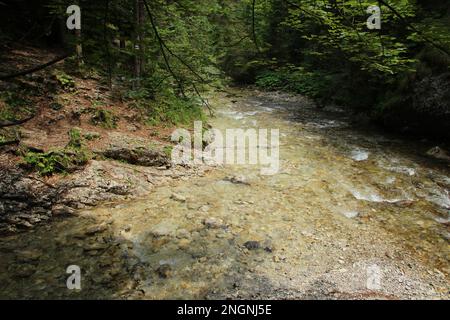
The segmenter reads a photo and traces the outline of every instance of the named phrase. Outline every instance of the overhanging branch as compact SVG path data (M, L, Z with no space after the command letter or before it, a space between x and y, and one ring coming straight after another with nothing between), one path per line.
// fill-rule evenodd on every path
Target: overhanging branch
M12 121L0 121L0 128L2 128L14 126L20 125L25 123L29 121L35 117L35 115L33 115L26 118L20 120Z
M70 56L70 54L66 54L64 55L56 58L42 65L34 67L33 68L22 71L17 72L9 75L0 76L0 81L10 80L11 79L29 74L42 70L59 62L63 60L64 60Z

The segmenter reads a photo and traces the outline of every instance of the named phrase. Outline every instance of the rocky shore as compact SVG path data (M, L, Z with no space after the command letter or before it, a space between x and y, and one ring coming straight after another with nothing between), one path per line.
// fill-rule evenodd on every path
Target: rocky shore
M162 185L171 180L182 179L187 179L192 176L202 175L206 169L202 168L175 167L171 166L168 156L161 152L141 148L138 153L136 148L114 147L100 153L105 156L103 160L91 160L86 167L69 176L63 177L53 185L37 175L18 168L5 169L0 172L0 234L8 234L32 228L36 225L55 217L75 215L77 210L92 207L103 202L142 196L157 186Z

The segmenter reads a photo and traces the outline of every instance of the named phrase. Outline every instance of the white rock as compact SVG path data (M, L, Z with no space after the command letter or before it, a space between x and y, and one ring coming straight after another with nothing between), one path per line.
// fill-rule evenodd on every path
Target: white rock
M355 211L345 211L341 213L347 218L351 219L355 218L359 216L359 212Z
M174 193L171 195L171 199L177 201L182 202L186 202L186 197L182 195Z
M168 221L163 221L157 225L151 230L151 234L154 236L159 237L168 236L174 234L177 229L178 226Z
M359 149L358 149L351 151L351 158L356 161L360 162L361 161L365 161L369 158L369 154L371 154L367 151Z
M212 218L212 217L204 220L203 223L206 227L214 229L217 229L223 227L223 221L220 219Z

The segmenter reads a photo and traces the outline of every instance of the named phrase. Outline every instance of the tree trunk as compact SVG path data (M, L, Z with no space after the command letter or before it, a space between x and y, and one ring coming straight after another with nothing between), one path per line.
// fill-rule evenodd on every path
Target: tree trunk
M126 47L126 41L124 37L120 37L119 42L120 40L119 44L119 48L121 49L125 49Z
M143 37L144 15L144 4L142 0L135 0L135 30L136 28L135 56L134 77L135 79L134 84L134 88L137 89L139 88L141 84L140 82L142 74L144 71L144 52Z
M84 64L83 57L82 37L81 33L81 29L75 29L75 34L76 48L76 52L78 68ZM76 1L77 5L80 5L80 1Z
M84 64L83 57L83 52L81 34L81 30L75 30L76 44L76 51L78 66L80 66Z

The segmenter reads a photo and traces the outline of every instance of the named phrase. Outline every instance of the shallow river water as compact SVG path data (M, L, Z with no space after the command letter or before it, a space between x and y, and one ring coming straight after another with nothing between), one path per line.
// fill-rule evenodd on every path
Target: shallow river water
M266 176L260 174L260 167L251 165L229 165L215 168L205 175L190 179L180 179L158 188L144 198L108 204L82 212L76 217L59 220L25 233L0 239L0 298L130 298L135 299L232 298L306 299L375 298L387 299L404 298L449 298L450 178L448 166L422 156L430 146L407 141L381 132L357 129L338 107L319 111L304 98L283 94L237 91L232 95L217 95L211 99L217 107L216 117L210 121L214 128L263 128L280 130L280 170L276 175ZM66 267L77 264L82 270L81 290L68 290L66 286Z

